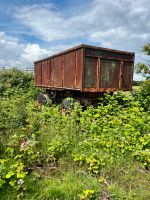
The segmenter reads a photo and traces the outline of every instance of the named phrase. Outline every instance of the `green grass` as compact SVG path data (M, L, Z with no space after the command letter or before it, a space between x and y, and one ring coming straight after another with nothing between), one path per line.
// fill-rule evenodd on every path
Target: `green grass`
M40 180L37 182L36 180L34 184L33 183L32 177L28 183L28 187L24 197L24 199L28 199L32 200L36 199L39 200L43 199L43 200L47 199L58 200L56 199L63 200L74 200L79 199L80 195L82 194L84 190L94 190L95 194L100 195L101 193L101 189L100 184L97 179L93 177L89 174L84 173L86 172L81 171L77 170L79 171L74 171L62 172L61 176L44 177Z
M102 200L106 197L109 197L110 200L150 200L150 187L149 183L150 179L150 174L139 166L139 164L135 162L130 160L125 159L123 160L116 160L116 163L113 165L109 165L102 170L100 175L95 175L88 172L77 166L70 165L68 162L68 166L59 167L53 171L49 170L48 166L42 171L38 171L42 169L35 170L27 179L25 191L15 192L9 188L4 191L0 192L0 199L5 200L15 200L16 198L24 200L79 200L86 190L94 191L93 199ZM40 174L39 178L36 177ZM67 167L69 171L66 171ZM89 198L84 198L86 200Z

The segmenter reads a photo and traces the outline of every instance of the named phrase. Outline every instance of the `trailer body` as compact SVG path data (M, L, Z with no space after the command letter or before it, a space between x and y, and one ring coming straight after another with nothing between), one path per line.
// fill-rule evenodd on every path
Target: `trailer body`
M45 88L49 91L54 91L57 93L61 94L66 91L70 91L72 93L80 94L81 97L83 93L86 96L92 96L96 98L99 94L107 91L112 92L119 90L123 90L124 91L132 89L133 76L134 60L135 55L133 52L129 52L116 50L83 44L51 56L34 62L35 78L35 84L36 86Z

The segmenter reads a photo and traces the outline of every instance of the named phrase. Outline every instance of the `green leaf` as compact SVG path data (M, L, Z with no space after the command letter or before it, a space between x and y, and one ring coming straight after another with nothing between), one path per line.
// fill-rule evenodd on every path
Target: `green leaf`
M11 171L6 174L6 179L8 179L15 174L15 173Z

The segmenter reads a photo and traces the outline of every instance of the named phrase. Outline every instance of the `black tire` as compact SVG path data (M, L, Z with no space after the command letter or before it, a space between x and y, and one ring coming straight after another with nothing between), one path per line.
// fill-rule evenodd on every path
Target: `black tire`
M41 104L45 104L52 101L49 96L50 95L46 94L39 93L37 97L37 102Z

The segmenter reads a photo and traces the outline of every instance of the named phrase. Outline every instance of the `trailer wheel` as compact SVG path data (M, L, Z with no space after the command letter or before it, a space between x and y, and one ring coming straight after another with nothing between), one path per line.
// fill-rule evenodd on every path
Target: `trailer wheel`
M78 100L73 98L69 98L71 97L63 99L62 104L62 110L66 110L70 111L78 104L80 104Z
M71 106L72 103L70 98L66 98L62 100L62 110L71 110L72 104Z
M37 102L40 104L44 104L49 103L51 105L52 104L52 100L50 98L48 94L45 94L39 93L37 97Z

